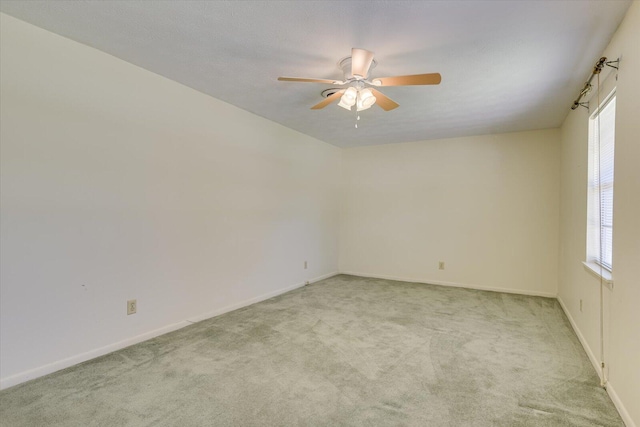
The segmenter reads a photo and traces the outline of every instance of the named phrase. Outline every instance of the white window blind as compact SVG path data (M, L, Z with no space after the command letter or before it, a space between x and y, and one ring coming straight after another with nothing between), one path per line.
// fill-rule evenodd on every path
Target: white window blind
M613 207L614 181L615 114L616 99L615 94L611 94L598 110L591 117L589 123L588 211L587 216L587 262L597 264L610 271L612 270Z

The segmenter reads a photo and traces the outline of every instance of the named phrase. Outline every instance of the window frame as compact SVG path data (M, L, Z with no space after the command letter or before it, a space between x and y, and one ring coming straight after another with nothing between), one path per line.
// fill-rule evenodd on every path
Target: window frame
M613 205L615 181L615 142L616 102L616 88L613 89L589 117L588 126L587 217L586 256L584 264L591 272L600 277L607 283L612 284L613 280ZM596 132L601 132L603 127L601 123L602 115L613 101L613 123L608 124L612 127L612 137L610 153L603 152L602 140L596 140ZM610 204L603 200L603 187L608 187L606 195L610 198ZM605 175L604 180L608 174L611 178L604 182L601 171L609 169L610 173ZM601 243L604 239L606 248L602 251ZM602 163L603 153L606 158L606 164ZM605 217L606 225L601 221L601 217ZM610 229L610 234L606 236L606 229Z

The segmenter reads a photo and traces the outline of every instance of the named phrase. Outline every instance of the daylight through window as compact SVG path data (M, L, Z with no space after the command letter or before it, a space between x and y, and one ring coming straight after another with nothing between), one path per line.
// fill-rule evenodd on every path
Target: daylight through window
M614 91L591 117L589 121L588 211L587 226L587 262L598 264L610 272L612 267L613 213L615 118L616 99Z

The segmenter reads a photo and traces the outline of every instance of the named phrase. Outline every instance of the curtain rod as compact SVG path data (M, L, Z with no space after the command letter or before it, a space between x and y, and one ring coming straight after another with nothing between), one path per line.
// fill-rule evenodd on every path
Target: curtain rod
M619 58L614 61L607 61L607 57L601 57L597 62L594 67L592 72L589 78L580 92L578 98L574 102L571 108L573 110L577 109L580 105L588 109L587 103L581 103L580 101L585 95L589 93L592 87L591 82L596 75L600 74L605 65L609 66L613 68L618 69Z
M574 102L571 108L573 110L577 109L581 105L580 100L590 91L592 87L591 82L596 74L600 74L606 62L607 58L602 56L595 65L591 74L589 78L585 84L578 97Z

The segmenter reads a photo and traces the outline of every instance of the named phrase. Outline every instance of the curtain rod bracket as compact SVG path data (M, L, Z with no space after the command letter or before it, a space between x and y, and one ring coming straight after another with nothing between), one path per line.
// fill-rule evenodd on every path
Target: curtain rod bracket
M608 67L615 68L617 71L619 68L619 64L620 60L618 57L618 59L611 61L609 61L605 62L605 65L610 66ZM613 65L614 64L616 65Z
M581 106L582 107L586 108L589 112L589 103L587 102L574 102L573 107L572 105L571 109L574 110Z

